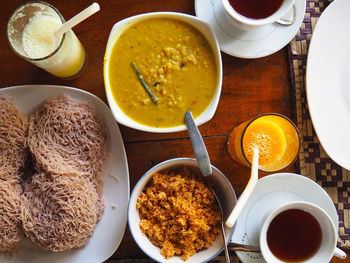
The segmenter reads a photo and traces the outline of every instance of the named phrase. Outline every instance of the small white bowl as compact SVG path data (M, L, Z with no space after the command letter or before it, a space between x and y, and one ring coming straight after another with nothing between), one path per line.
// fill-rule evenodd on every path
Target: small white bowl
M154 173L166 170L172 170L181 167L188 167L199 170L197 159L187 158L175 158L163 162L153 167L143 175L133 189L130 199L128 209L128 222L131 233L135 241L145 254L157 262L173 263L184 262L189 263L202 262L208 262L214 258L223 250L221 233L218 235L212 246L195 254L187 260L183 261L180 256L175 256L169 259L165 259L163 255L160 254L160 248L153 245L150 241L142 232L139 226L140 222L139 212L136 208L137 199L149 181L151 180ZM225 218L230 214L237 201L236 195L231 184L225 176L216 168L212 166L216 181L217 191L216 190L222 204ZM226 245L231 239L235 228L229 228L225 227Z
M144 125L137 122L130 118L120 109L115 100L112 93L111 88L108 71L112 49L121 34L132 25L141 21L153 18L165 17L179 20L189 24L201 32L207 39L214 53L217 70L217 85L215 93L210 104L195 120L196 124L200 125L210 120L213 116L216 110L220 98L222 82L222 63L220 49L215 34L210 25L194 16L173 12L154 12L152 13L147 13L127 18L115 24L112 29L107 44L104 60L104 81L106 94L109 106L116 120L120 123L126 126L139 130L150 132L164 133L181 131L186 129L185 124L173 127L165 128L158 128Z

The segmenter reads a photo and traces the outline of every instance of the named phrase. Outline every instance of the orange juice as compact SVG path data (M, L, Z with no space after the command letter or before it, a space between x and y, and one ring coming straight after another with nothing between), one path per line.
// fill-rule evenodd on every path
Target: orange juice
M229 151L232 157L238 162L247 166L250 166L252 159L253 148L259 148L259 169L266 172L274 172L285 168L295 161L299 150L299 138L298 131L294 124L289 119L284 116L276 114L266 114L244 123L235 128L231 134L229 140Z

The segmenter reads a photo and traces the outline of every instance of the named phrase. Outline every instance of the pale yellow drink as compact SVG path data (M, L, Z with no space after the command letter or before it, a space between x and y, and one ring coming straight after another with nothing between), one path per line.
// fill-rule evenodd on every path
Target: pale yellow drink
M12 47L20 56L57 77L68 78L77 75L83 67L85 62L85 52L83 46L75 35L72 30L67 31L60 39L55 39L54 33L62 24L64 20L55 8L48 4L40 2L38 3L29 3L17 9L11 18L8 27L8 33L9 41ZM19 21L24 25L17 26L21 23L16 22Z

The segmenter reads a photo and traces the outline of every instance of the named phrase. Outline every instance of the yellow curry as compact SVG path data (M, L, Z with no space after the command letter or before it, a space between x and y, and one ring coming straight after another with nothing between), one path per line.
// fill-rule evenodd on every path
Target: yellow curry
M165 128L184 124L184 113L190 109L195 117L199 115L206 109L214 95L218 81L216 64L213 51L205 37L194 27L184 22L167 18L152 18L133 25L120 35L113 48L110 59L109 72L108 72L113 95L118 105L125 114L137 122L147 126ZM131 64L135 63L152 93L156 96L159 102L155 104L150 95L143 86Z

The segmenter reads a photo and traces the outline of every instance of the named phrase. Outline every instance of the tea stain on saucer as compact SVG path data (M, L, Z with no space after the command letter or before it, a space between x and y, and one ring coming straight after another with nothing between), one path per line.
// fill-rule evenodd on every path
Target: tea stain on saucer
M245 252L248 257L252 259L257 260L262 258L262 254L260 253L255 253ZM243 244L250 245L248 238L248 233L247 235L246 231L242 237L241 243Z

